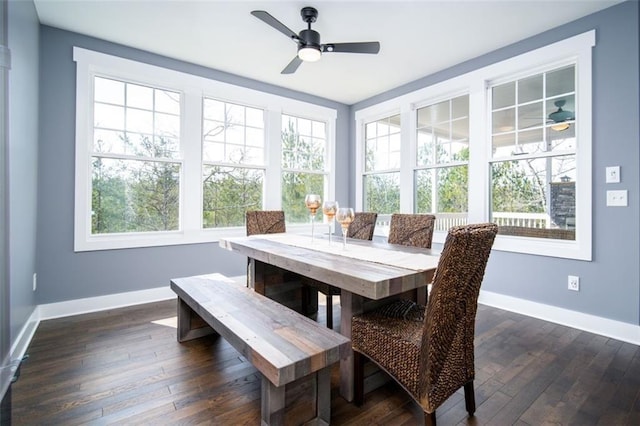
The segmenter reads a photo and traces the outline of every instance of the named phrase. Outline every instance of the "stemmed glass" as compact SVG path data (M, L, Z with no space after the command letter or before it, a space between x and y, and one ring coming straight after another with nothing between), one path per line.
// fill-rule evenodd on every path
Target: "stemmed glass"
M334 222L334 218L338 209L338 203L335 201L325 201L323 204L323 212L327 219L329 227L329 245L331 245L332 233L332 226Z
M314 194L307 194L305 198L305 203L310 213L311 227L311 238L313 243L314 237L314 221L317 210L321 207L321 199L320 195Z
M336 220L341 224L343 237L343 249L347 248L346 247L346 242L347 234L349 226L353 221L355 217L354 210L351 208L338 208L336 215Z

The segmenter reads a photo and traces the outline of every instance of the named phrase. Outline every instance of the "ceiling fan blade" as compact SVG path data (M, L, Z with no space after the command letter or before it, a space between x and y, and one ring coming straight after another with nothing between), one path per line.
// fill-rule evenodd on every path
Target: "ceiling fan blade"
M281 74L291 74L295 72L302 62L302 60L296 55L293 59L281 72Z
M322 51L325 52L354 53L377 54L380 49L380 42L353 42L351 43L327 43L322 45Z
M295 41L298 41L298 35L267 12L260 10L256 10L251 12L251 14L277 30L282 33L289 38Z

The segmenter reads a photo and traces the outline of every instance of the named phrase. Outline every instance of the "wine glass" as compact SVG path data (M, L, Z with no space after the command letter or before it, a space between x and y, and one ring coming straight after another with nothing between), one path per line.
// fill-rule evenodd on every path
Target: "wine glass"
M326 217L328 222L329 228L329 244L331 244L332 234L332 226L334 222L334 218L336 214L338 207L338 203L335 201L325 201L323 204L323 213Z
M305 203L310 213L311 227L311 238L313 243L314 237L314 221L317 210L321 207L321 199L320 195L314 194L307 194L305 198Z
M338 208L336 215L336 220L341 224L343 237L343 249L347 248L346 247L346 242L347 234L349 226L353 221L355 217L354 210L351 208Z

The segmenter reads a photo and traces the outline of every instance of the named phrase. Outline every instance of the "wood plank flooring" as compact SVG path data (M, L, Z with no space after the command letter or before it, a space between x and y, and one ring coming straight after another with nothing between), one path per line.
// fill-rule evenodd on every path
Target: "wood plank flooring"
M12 419L14 425L145 424L167 424L256 425L260 423L260 379L255 369L222 338L207 337L181 344L177 343L175 325L176 301L168 301L41 322L28 351L29 357L22 365L20 379L12 387ZM640 425L640 347L627 343L481 305L478 310L476 329L476 412L474 417L467 417L462 391L456 393L437 410L438 425ZM332 377L332 425L420 425L420 410L397 385L390 383L368 394L363 407L356 407L338 396L339 370L335 367ZM338 304L334 308L334 324L338 327L340 310ZM319 306L319 321L324 321L324 306Z

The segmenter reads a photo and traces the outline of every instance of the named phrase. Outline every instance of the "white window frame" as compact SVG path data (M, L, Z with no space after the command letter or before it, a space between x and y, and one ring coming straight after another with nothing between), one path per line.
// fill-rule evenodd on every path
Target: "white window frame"
M329 196L335 194L335 138L337 113L335 109L164 68L85 49L74 46L73 58L76 63L76 139L75 174L74 247L75 252L85 251L214 242L223 237L245 235L244 227L202 229L202 101L204 97L265 109L265 186L271 189L264 194L264 209L277 209L281 206L280 191L270 188L279 188L281 169L280 140L281 114L299 115L325 122L327 135L327 172L329 176ZM95 75L149 86L160 87L180 92L182 97L181 108L180 138L183 157L182 163L180 201L180 224L179 231L147 232L91 235L91 148L93 133L93 83Z
M595 30L592 30L424 88L360 110L355 112L356 157L355 166L355 181L356 209L362 209L363 191L362 179L364 168L364 125L386 115L400 112L402 129L401 186L401 213L413 213L413 189L412 176L416 143L416 122L415 111L418 107L463 94L469 93L470 126L469 143L470 144L468 222L475 223L489 221L489 171L491 148L490 122L491 118L490 97L488 93L489 82L515 78L521 75L530 75L535 69L549 69L556 64L560 66L569 62L575 63L577 70L576 91L576 122L584 124L577 126L576 169L576 241L498 235L493 247L497 250L591 261L592 256L592 130L590 125L592 114L592 48L596 45ZM443 243L447 232L434 232L433 242Z

